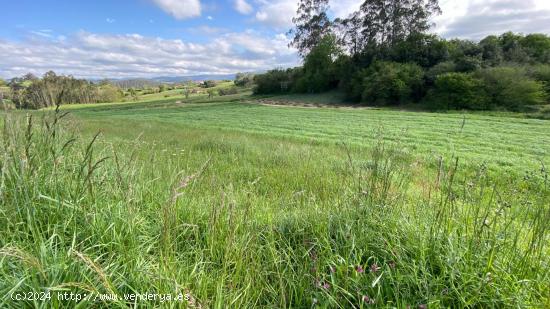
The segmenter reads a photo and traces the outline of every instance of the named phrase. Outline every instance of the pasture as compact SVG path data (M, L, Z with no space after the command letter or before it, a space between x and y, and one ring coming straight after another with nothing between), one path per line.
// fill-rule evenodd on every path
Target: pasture
M52 301L56 307L103 307L152 306L202 308L343 308L390 307L405 308L474 307L542 307L550 305L549 241L550 197L547 168L550 164L550 121L476 114L411 112L366 108L325 108L269 106L246 94L208 99L204 97L157 99L153 101L72 107L60 111L6 112L3 124L0 235L0 294L7 295L15 289L33 292L70 291L94 296L77 302ZM134 292L185 294L185 302L155 301L136 303L123 299L97 299L97 295L121 295ZM0 299L0 307L51 307L39 301L15 302L7 297ZM59 120L65 110L71 113Z

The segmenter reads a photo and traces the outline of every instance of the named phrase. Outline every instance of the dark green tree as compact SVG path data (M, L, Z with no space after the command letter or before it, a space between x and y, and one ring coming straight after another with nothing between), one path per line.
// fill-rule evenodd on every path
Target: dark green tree
M335 83L336 77L334 73L334 61L337 59L341 52L334 35L328 35L323 38L319 44L312 49L305 59L303 69L303 74L297 83L295 91L313 93L326 91L333 87Z
M430 18L436 14L440 14L441 10L437 0L365 0L360 8L359 14L356 18L356 22L360 22L362 39L367 44L377 44L393 46L396 43L405 40L409 35L419 33L425 33L431 26Z

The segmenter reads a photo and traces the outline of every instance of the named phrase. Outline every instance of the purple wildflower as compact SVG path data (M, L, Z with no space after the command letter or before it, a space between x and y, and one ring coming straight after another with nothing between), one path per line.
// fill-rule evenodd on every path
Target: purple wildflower
M363 295L362 297L362 301L368 304L374 304L375 301L368 296L367 295Z
M356 267L357 274L358 273L364 273L364 270L362 266L360 265Z
M380 267L375 263L376 264L372 264L370 267L370 272L375 273L377 273L380 269Z

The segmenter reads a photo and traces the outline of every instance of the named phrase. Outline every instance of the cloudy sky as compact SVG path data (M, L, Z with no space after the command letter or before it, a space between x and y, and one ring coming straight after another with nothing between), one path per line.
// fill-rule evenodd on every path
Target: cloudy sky
M276 67L288 67L300 63L295 51L287 47L288 39L285 34L291 26L291 20L296 10L297 0L104 0L86 1L64 0L19 0L15 1L3 1L0 22L0 77L9 78L29 72L40 75L49 70L85 78L108 78L174 76L209 74L230 74L241 71L258 71ZM436 24L432 31L446 37L457 37L477 40L488 34L501 33L509 30L526 33L537 32L550 34L550 0L439 0L444 13L433 20ZM343 17L359 7L361 0L332 0L330 15Z

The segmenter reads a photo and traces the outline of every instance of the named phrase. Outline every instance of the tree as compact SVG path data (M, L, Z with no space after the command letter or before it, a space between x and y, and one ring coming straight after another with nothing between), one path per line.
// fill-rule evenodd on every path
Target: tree
M544 84L529 77L525 69L517 67L497 67L481 70L475 73L477 77L484 81L484 86L492 101L494 106L496 106L511 110L518 110L524 106L541 104L545 103L546 95L544 91Z
M531 59L537 62L546 63L550 62L550 37L544 34L529 34L522 39L520 43L523 48L530 58Z
M510 32L506 32L499 37L500 44L503 52L504 59L509 62L526 63L529 61L529 56L522 46L521 42L523 38L521 35Z
M186 87L183 92L184 95L186 99L188 99L191 93L191 90L187 87Z
M482 51L482 57L483 63L489 66L496 66L501 64L503 60L503 54L502 49L500 45L499 38L493 35L487 37L480 41L479 45Z
M322 38L331 33L331 23L327 14L329 0L300 0L299 3L297 12L297 17L293 18L293 22L296 27L288 32L294 36L290 45L298 49L299 54L304 58L311 50L321 42Z
M338 46L334 35L328 35L323 38L319 44L312 49L305 59L303 69L303 74L297 82L296 91L309 93L326 91L330 89L336 78L333 71L333 64L341 52Z
M424 73L421 67L415 64L404 64L392 62L376 62L367 69L363 70L357 77L354 89L356 98L360 96L362 101L373 104L393 105L403 103L417 99L419 99L422 91L423 83Z
M161 93L165 91L166 91L167 88L165 84L161 84L160 86L159 84L159 93Z
M428 98L429 106L435 109L473 109L482 110L489 109L490 105L490 99L485 91L483 81L476 78L470 73L448 73L437 76L434 89L429 93Z
M38 76L37 78L34 74L30 73L25 74L22 78L25 81L30 81L32 82L38 80Z
M208 99L210 99L214 97L216 93L217 92L213 89L208 89L207 91L208 95Z
M358 23L361 29L361 40L367 44L383 45L392 46L396 43L405 40L409 35L414 34L425 33L431 26L430 19L433 15L442 13L437 0L365 0L361 6L359 12L354 18L355 22Z

